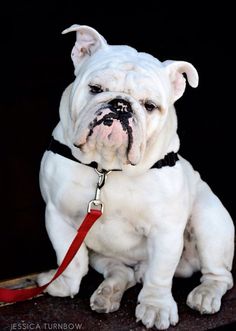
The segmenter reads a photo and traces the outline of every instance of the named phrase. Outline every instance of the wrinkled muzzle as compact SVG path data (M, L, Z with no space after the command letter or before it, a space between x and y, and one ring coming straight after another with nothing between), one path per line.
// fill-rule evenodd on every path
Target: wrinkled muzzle
M79 136L75 144L83 153L96 153L107 162L113 162L116 157L119 163L136 165L140 161L141 155L141 150L143 147L142 130L138 119L132 108L130 103L126 100L120 98L116 98L105 104L95 111L95 116L81 132L79 132Z

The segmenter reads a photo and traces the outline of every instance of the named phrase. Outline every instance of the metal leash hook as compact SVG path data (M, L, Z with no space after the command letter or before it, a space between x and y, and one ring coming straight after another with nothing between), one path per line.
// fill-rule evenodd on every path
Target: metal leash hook
M107 170L103 170L99 171L98 169L95 169L96 172L98 176L98 180L95 193L95 198L89 202L88 207L88 212L89 214L93 206L98 207L99 207L102 213L103 213L104 207L104 203L100 200L101 190L101 189L105 184L108 174L110 174L112 170L106 171Z

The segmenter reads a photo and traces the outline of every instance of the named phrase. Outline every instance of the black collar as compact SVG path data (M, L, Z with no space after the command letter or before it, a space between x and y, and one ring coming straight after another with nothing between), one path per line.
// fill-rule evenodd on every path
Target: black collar
M53 152L62 156L78 163L86 165L95 169L99 168L97 162L92 162L89 164L85 164L78 160L72 155L71 150L67 145L63 144L56 140L55 140L53 136L49 145L47 149L48 150ZM162 159L156 162L151 168L151 169L155 168L159 169L165 166L173 167L179 159L177 153L171 152L170 152ZM121 169L113 169L113 171L118 171Z

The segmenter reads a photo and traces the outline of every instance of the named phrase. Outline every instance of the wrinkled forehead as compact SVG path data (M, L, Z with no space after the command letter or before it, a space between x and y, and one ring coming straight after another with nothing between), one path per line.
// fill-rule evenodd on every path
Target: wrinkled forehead
M131 71L135 71L139 73L145 73L150 72L156 73L162 69L163 69L162 63L157 59L149 54L145 53L138 52L134 49L128 46L111 46L107 49L102 49L95 53L90 59L87 64L84 68L87 72L100 69L117 69Z
M110 46L109 49L101 50L94 54L85 65L81 69L84 71L80 74L84 74L87 80L92 80L91 82L95 84L104 84L108 83L110 87L120 85L130 87L134 85L139 86L143 88L148 87L155 86L160 89L162 85L166 90L168 87L168 82L164 66L162 64L159 60L149 54L137 52L136 50L128 46Z

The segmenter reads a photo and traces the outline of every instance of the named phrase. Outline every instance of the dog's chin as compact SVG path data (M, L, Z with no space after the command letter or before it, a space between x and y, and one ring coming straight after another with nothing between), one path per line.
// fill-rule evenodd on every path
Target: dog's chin
M139 164L141 157L141 152L140 148L134 152L133 149L129 150L129 143L128 141L120 146L115 146L107 145L101 142L96 142L96 144L92 143L88 140L89 141L80 146L76 146L75 157L79 159L83 163L88 164L95 161L99 166L99 168L109 170L116 169L123 170L128 165L135 166Z
M132 119L131 118L127 130L120 121L113 118L111 122L104 122L99 125L88 125L87 128L83 128L77 135L76 142L75 140L74 145L78 150L78 156L83 163L97 162L102 169L123 169L125 166L130 165L134 166L140 163L143 146L143 142L141 138L140 128L133 125Z

